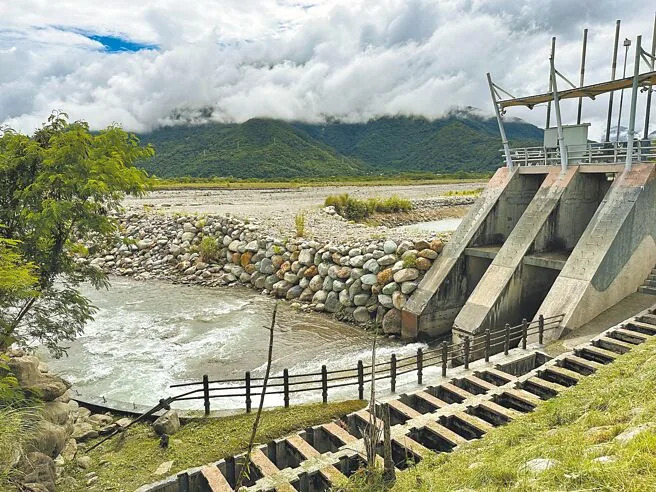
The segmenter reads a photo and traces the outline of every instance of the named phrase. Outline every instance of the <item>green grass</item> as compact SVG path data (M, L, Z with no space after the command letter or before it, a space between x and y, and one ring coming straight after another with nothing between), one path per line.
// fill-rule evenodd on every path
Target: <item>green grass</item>
M524 491L569 490L641 491L654 490L656 482L656 429L645 432L624 446L613 441L614 437L625 430L646 423L656 423L656 340L651 340L619 358L614 363L599 369L596 374L583 379L580 383L541 405L534 411L507 425L495 429L482 439L471 443L453 453L437 455L400 474L393 489L399 491L439 491L462 490L491 491L519 490ZM556 466L540 474L532 474L521 471L522 463L535 458L548 458L558 462ZM604 464L594 462L593 458L611 455L616 461ZM360 487L351 490L364 490Z
M475 188L477 189L469 190L454 190L448 191L443 195L446 196L477 196L481 194L483 190L483 188Z
M151 180L152 190L201 189L294 189L304 187L344 186L359 186L412 185L475 183L488 180L493 173L472 173L450 174L445 175L427 173L415 174L409 173L394 175L382 176L378 175L372 176L349 176L329 178L298 178L286 180L249 179L205 178L190 177L165 179L156 177Z
M110 491L132 491L144 484L159 480L187 468L203 465L245 451L247 446L255 416L255 412L222 418L192 421L171 437L168 449L160 448L158 439L148 424L137 424L129 429L125 435L115 437L89 453L92 458L92 466L84 471L73 464L67 465L65 474L67 478L57 490L75 492L83 489L86 482L85 475L94 471L99 477L95 490ZM355 400L326 404L313 404L294 406L287 409L276 409L263 412L256 442L264 443L310 426L328 422L338 417L363 408L366 402ZM160 464L170 460L174 462L170 472L163 477L152 474ZM84 454L78 450L78 457ZM76 483L71 482L70 477L74 478Z
M297 214L296 213L295 220L296 236L299 237L305 237L306 216L305 212L301 212Z
M375 213L387 213L406 212L412 209L412 204L410 200L404 199L394 195L387 198L381 198L375 197L362 200L351 197L346 193L338 195L331 195L326 198L324 202L324 207L333 206L338 213L349 220L361 221L366 219Z
M219 256L220 249L216 239L205 235L201 241L198 248L199 254L202 261L207 262L217 260Z

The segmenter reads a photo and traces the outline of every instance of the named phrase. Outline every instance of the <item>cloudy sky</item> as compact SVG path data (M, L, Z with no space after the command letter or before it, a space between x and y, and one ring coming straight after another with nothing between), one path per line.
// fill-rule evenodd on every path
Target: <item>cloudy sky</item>
M170 122L173 114L194 120L243 121L254 116L317 121L330 117L356 122L386 114L414 114L434 118L457 106L472 106L489 115L492 111L485 75L489 70L497 83L516 96L546 91L548 82L548 58L551 35L557 36L556 66L574 82L578 83L582 29L589 27L586 84L609 78L615 20L622 18L621 40L643 34L645 46L650 49L655 6L652 2L630 0L284 0L108 0L103 2L76 0L2 0L0 8L0 122L29 133L54 109L65 109L73 119L87 119L95 129L116 122L133 131L145 131ZM593 123L591 138L600 137L607 108L607 95L583 104L585 119ZM545 108L531 110L511 109L508 114L544 126ZM563 102L564 123L575 120L576 101ZM645 94L640 95L638 127L643 128ZM656 129L656 111L652 111L652 130ZM628 115L627 92L623 114ZM628 70L630 74L633 58L630 52Z

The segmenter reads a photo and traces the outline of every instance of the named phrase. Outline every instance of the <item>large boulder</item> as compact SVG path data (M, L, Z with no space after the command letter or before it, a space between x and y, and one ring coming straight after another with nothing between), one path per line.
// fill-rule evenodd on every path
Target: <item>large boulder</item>
M166 434L171 435L178 431L180 427L180 423L179 419L178 414L175 410L169 410L157 419L153 424L153 428L158 435Z
M401 311L397 309L392 309L387 312L383 318L382 329L385 334L401 334Z
M19 465L19 469L24 473L22 480L24 487L28 490L46 490L50 492L54 492L56 476L55 464L52 458L40 452L31 452L24 456Z
M69 435L66 427L55 424L46 420L41 420L36 429L34 437L31 441L29 448L36 451L53 458L59 455L64 448Z
M44 404L42 412L45 419L46 420L57 425L65 425L69 421L71 409L71 406L67 403L59 401L52 401Z
M16 377L20 385L24 387L28 387L37 383L41 377L41 373L39 370L39 360L37 357L24 355L26 356L11 358L8 361L9 368Z

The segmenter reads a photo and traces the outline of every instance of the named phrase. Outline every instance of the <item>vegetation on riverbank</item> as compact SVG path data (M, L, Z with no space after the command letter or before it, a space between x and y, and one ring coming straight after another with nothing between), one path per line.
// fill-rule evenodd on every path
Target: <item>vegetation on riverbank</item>
M464 446L456 452L437 455L399 474L393 490L402 492L417 491L477 490L494 491L516 490L529 491L564 490L607 490L638 491L653 490L656 478L656 340L651 340L617 359L614 363L599 369L596 374L585 378L575 386L539 406L535 411L492 431L481 439ZM551 467L542 472L531 472L524 464L538 458L551 461ZM352 485L352 490L366 490L361 481ZM633 438L629 438L627 431L635 431ZM374 490L383 490L377 485Z
M326 198L323 205L327 207L332 206L338 214L350 220L354 220L358 221L366 219L375 213L391 213L406 212L412 209L412 201L394 195L387 198L382 198L374 197L362 200L350 196L346 193L338 195L331 195Z
M153 177L151 187L155 190L201 189L255 189L292 189L308 187L351 186L361 187L394 185L398 186L415 185L448 184L475 183L488 180L492 174L488 172L459 172L448 174L418 173L406 173L386 175L340 176L325 178L300 178L273 180L264 179L212 178L184 177L176 178L167 178Z
M89 453L92 463L88 469L82 469L73 463L66 467L64 479L60 483L58 490L77 492L85 481L85 475L93 471L99 476L95 489L106 491L122 491L133 490L144 484L160 480L179 471L219 460L245 451L255 415L251 413L222 418L192 421L181 427L179 431L171 437L168 448L164 449L159 446L159 437L155 435L150 424L136 424L123 435L117 436ZM364 407L365 401L350 400L336 403L300 405L263 412L258 431L257 442L264 443L310 426L324 423ZM153 474L161 464L173 460L172 468L165 474L160 476ZM89 446L97 442L90 441ZM79 450L78 457L83 453Z

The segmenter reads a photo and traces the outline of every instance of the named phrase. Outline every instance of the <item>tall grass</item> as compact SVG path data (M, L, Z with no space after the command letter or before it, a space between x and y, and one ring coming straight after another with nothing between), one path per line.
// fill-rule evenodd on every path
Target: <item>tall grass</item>
M200 257L202 261L207 263L213 260L218 259L219 253L219 247L217 241L213 237L205 236L201 241L198 249Z
M405 212L412 209L412 202L394 195L387 198L381 198L375 197L362 200L351 197L346 193L338 195L331 195L326 198L324 202L324 206L332 206L341 215L350 220L362 221L375 213L392 213Z
M21 408L5 407L0 409L0 490L11 490L11 484L16 477L17 473L13 468L18 461L23 451L25 445L34 438L38 420L38 411L33 408Z
M483 190L483 188L475 188L477 189L465 190L454 190L448 191L443 195L446 196L477 196L481 194Z
M305 212L299 212L295 217L295 223L296 233L297 237L304 237L305 233L306 220L306 216Z

